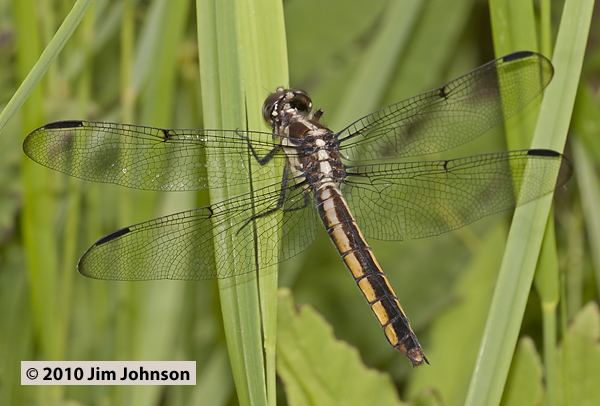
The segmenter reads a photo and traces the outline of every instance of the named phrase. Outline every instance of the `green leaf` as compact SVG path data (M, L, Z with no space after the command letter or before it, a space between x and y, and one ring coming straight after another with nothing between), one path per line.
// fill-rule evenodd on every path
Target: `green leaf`
M559 377L559 404L585 406L597 405L600 398L600 386L598 382L600 375L600 313L597 304L592 302L587 305L578 313L563 340L559 353L559 363L561 373Z
M526 337L521 339L514 357L502 401L502 406L542 405L543 387L542 383L543 377L543 371L540 357L531 338Z
M279 300L277 357L277 367L280 376L285 385L288 400L291 405L365 405L369 404L396 405L401 404L390 377L378 372L367 368L360 359L358 352L347 344L335 338L332 329L318 313L308 306L302 306L296 310L291 294L288 290L279 290Z

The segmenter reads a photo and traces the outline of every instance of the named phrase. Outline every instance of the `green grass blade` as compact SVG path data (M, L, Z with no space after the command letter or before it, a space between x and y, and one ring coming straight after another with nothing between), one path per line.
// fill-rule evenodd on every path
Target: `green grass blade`
M580 192L585 221L585 226L589 239L591 258L595 272L596 288L600 296L600 213L598 213L598 203L600 200L600 179L595 170L591 159L588 152L580 140L573 140L573 150L575 165L575 171Z
M264 0L257 2L246 0L235 1L197 0L199 50L205 124L206 128L265 128L260 114L263 101L268 90L288 83L282 4L273 0ZM254 264L237 258L259 257L260 276L253 272L240 277L233 277L219 281L219 286L223 318L230 361L240 404L256 404L275 403L275 363L276 299L277 273L260 265L260 259L265 257L264 252L278 252L277 248L258 241L256 247L239 248L243 232L238 236L235 229L227 233L221 233L215 241L215 248L221 252L237 250L240 255L223 265L227 269L249 268L254 271ZM225 190L211 191L212 201L220 201L230 196L250 191L242 186L230 186ZM207 163L226 172L228 164L223 156ZM261 179L253 179L256 188L261 186ZM262 235L260 227L269 227L258 224L257 235Z
M556 244L554 221L550 218L547 224L539 258L537 269L535 276L535 285L540 297L543 327L543 349L545 372L545 378L547 391L546 396L546 402L550 405L555 404L556 400L557 374L557 310L560 297L559 268L559 263Z
M133 122L134 112L134 103L135 97L132 83L133 79L132 77L134 73L133 66L133 55L135 36L134 11L134 6L131 0L126 0L122 2L123 12L121 19L120 42L120 78L121 86L120 95L121 117L124 122Z
M541 21L541 37L539 41L536 29L536 21L532 2L526 1L519 2L500 0L492 0L490 4L496 56L500 56L519 50L528 50L541 51L547 56L551 56L550 20L549 16L550 6L547 1L543 1ZM547 225L536 274L536 287L539 293L543 317L544 353L544 361L546 368L546 380L548 384L548 400L555 397L553 391L556 384L556 311L559 298L558 279L558 262L554 232L553 218L549 218ZM507 143L510 149L516 149L527 148L531 143L531 137L535 124L536 114L539 109L534 104L521 119L507 123L506 132Z
M64 224L64 244L62 254L62 277L59 283L62 293L59 299L59 308L58 313L61 317L59 326L57 330L60 337L59 341L60 349L59 354L62 359L66 356L70 338L69 334L73 321L73 314L71 310L73 306L74 293L77 275L77 260L79 255L78 248L78 240L81 223L81 181L74 179L67 179L67 214ZM94 4L86 13L81 25L80 35L74 37L71 43L75 43L80 54L84 55L87 60L90 56L93 40L94 26L96 18ZM90 104L92 77L91 71L86 70L77 85L78 103L78 110L77 115L85 114ZM51 172L47 176L54 176Z
M87 9L90 4L90 0L77 0L73 7L50 42L46 47L35 64L31 69L0 115L0 132L6 124L6 123L23 104L32 90L42 77L61 50L81 21Z
M449 63L455 59L456 49L462 49L461 37L468 25L468 20L473 11L475 0L456 0L452 2L452 7L448 7L448 2L444 0L432 0L425 3L417 24L411 34L411 40L402 56L402 61L394 73L394 78L387 88L385 102L393 103L401 99L441 84L444 76L448 79L447 72Z
M531 1L525 1L490 0L490 13L494 43L495 55L499 57L514 52L524 50L539 51L533 5ZM536 106L531 106L526 109L529 114L524 114L517 120L510 120L506 126L506 141L509 149L522 149L530 147L536 116Z
M61 300L55 294L60 279L63 275L59 268L60 259L56 237L55 218L47 213L55 213L57 199L50 190L56 185L49 174L36 168L33 162L24 159L21 172L24 181L22 217L21 221L23 244L27 256L26 264L31 312L34 347L39 351L34 355L42 359L63 359L65 331L60 329L67 318L62 315ZM51 64L81 21L90 1L78 1L48 45L41 52L40 37L40 26L49 23L47 15L40 15L39 24L32 24L31 15L36 6L34 1L14 1L12 5L15 17L15 29L18 40L16 54L18 75L23 81L0 115L0 130L4 129L8 121L19 108L23 106L21 118L24 129L30 130L43 123L43 93L39 83ZM33 391L41 401L54 402L61 398L65 388L42 388Z
M501 55L516 50L537 50L538 48L536 29L536 25L531 23L535 21L534 15L533 2L529 1L489 0L492 27L492 31L494 35L494 47L497 55ZM514 50L515 46L520 48Z
M168 0L154 0L151 4L148 13L147 20L139 35L136 56L133 69L137 73L132 77L131 90L135 95L142 90L149 81L155 82L159 81L156 76L154 70L156 63L161 64L164 62L157 62L166 56L157 53L157 51L163 51L156 45L165 40L161 37L168 31L168 27L159 27L169 23L165 21L165 16L172 5ZM156 99L160 100L159 94ZM176 50L171 50L168 52L173 52Z
M288 66L283 6L282 2L271 0L262 0L257 2L245 1L240 23L241 28L247 26L253 31L252 37L242 32L242 38L253 39L244 45L246 63L252 66L254 77L244 83L247 99L255 101L247 106L253 109L247 113L255 118L249 123L256 128L261 128L262 118L262 103L266 95L265 88L269 93L279 86L288 84ZM262 323L263 344L265 363L267 398L268 404L276 405L276 343L277 321L277 295L278 275L276 271L276 266L259 273L259 289ZM248 26L245 16L253 15L262 16L253 24ZM274 168L273 171L281 173L281 168ZM262 182L258 178L256 183L259 188ZM258 257L263 257L265 253L261 253ZM267 250L274 248L266 246ZM263 46L268 43L268 47Z
M552 201L552 196L546 196L516 210L509 236L505 253L486 326L477 364L471 381L466 405L495 405L500 402L519 332L523 314L531 285ZM534 146L563 150L577 89L594 2L590 0L567 0L564 7L553 60L556 72L555 78L546 91L535 132L533 142Z
M237 39L235 27L235 6L231 1L217 2L209 0L198 0L197 4L199 52L204 120L204 125L209 128L244 128L243 107L240 102L243 98L238 81L241 69L237 51ZM266 404L265 368L262 353L262 339L260 333L260 312L256 280L251 273L243 278L228 279L221 283L219 287L223 319L231 368L240 404ZM215 248L232 252L235 245L235 236L221 234L222 238L215 240ZM225 199L228 194L235 195L237 191L229 189L220 194L211 193L211 199L216 201ZM216 157L214 161L207 164L226 170L228 164L223 157ZM224 264L236 268L243 265L235 264Z
M598 162L600 155L600 144L598 137L598 131L600 127L600 105L596 99L592 87L584 85L580 87L574 117L573 132L576 137L573 141L572 146L575 170L574 170L577 180L586 232L588 237L590 260L594 274L598 295L600 295L600 214L597 209L600 198L600 177L594 169L594 162Z
M557 311L560 298L559 263L553 215L551 211L546 228L534 281L536 289L540 297L542 317L543 355L545 385L546 389L545 400L546 404L550 406L557 404L558 371L557 356ZM552 40L551 7L550 0L542 0L540 4L540 31L539 50L544 54L550 56L552 52Z
M197 383L193 391L189 405L199 405L203 404L212 405L227 405L233 389L231 380L229 374L229 367L226 352L224 348L217 348L211 355L202 369L202 373L197 378Z
M340 128L362 114L366 111L374 111L378 107L381 97L389 83L390 79L399 57L410 40L413 27L425 3L406 0L398 0L387 5L379 30L362 58L350 83L345 90L338 107L338 114L331 120L332 128Z
M177 88L175 84L179 67L177 52L182 41L192 4L191 0L184 0L175 2L155 2L152 6L161 11L159 23L151 17L146 21L145 33L154 40L147 42L141 41L137 43L136 56L147 54L152 55L152 77L138 64L134 64L133 80L146 76L144 88L138 99L140 110L139 121L145 124L163 127L172 127L174 120L174 108ZM180 331L180 319L188 309L182 300L186 283L180 282L153 281L141 284L132 284L133 289L126 290L133 293L131 320L136 327L132 330L129 326L123 332L129 332L131 342L138 343L132 350L133 359L177 359L176 345ZM149 218L157 211L162 215L180 211L193 206L194 200L191 194L179 195L171 192L158 201L157 197L135 196L127 202L132 212L138 213L142 210L147 210ZM156 386L151 388L136 387L131 389L130 405L146 405L159 403L164 394L162 388ZM144 340L152 334L154 340ZM157 297L161 297L160 301L152 299ZM162 326L157 332L156 325Z
M552 51L552 29L551 0L540 0L540 31L539 50L545 55L551 55Z

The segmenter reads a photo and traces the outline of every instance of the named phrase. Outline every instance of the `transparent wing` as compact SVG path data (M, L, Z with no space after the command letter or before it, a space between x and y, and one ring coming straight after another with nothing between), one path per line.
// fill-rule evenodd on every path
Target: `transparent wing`
M209 178L211 187L216 188L223 186L226 178L229 184L246 183L248 172L249 142L258 156L263 157L277 146L271 133L239 130L166 129L116 123L81 121L62 121L45 125L29 134L24 142L24 151L33 160L52 169L80 178L97 182L112 183L136 189L167 191L196 190L207 188ZM212 154L225 155L227 166L226 170L210 170L205 161ZM255 176L265 179L272 177L266 167L264 174L255 172ZM274 160L286 159L282 153L273 155ZM261 165L252 165L256 169Z
M417 156L444 151L468 142L513 116L540 95L552 78L553 69L550 61L542 55L531 52L517 52L492 61L438 88L392 105L359 119L338 133L342 151L351 157L358 157L364 161L382 158L395 158Z
M97 241L81 258L78 267L79 271L86 276L99 279L120 280L145 280L162 279L195 280L229 277L255 271L255 242L263 247L259 262L263 266L269 266L302 252L313 240L316 227L314 204L304 205L306 191L298 185L289 186L285 191L285 205L277 207L282 195L278 184L260 190L252 194L246 194L209 206L166 216L121 229ZM219 249L225 232L235 232L236 240L231 251ZM252 213L260 214L252 218Z
M524 150L482 155L450 160L380 164L349 167L347 182L343 186L344 194L357 221L367 236L383 240L403 240L438 235L462 227L486 216L507 210L552 192L559 185L563 185L570 176L570 166L564 157L557 152L548 150Z

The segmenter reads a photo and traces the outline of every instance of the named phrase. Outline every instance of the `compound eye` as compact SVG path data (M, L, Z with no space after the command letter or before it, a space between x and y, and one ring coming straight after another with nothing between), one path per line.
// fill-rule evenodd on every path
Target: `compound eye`
M312 102L310 98L306 92L302 90L293 90L294 95L290 103L291 107L292 107L300 112L309 113L312 108Z
M264 120L265 120L268 122L270 122L272 118L271 116L274 108L274 105L272 104L266 104L266 102L263 106L263 112L262 110Z
M270 123L273 118L273 113L276 107L280 101L283 97L283 93L278 89L278 91L268 96L263 105L262 114L263 112L263 117L266 121Z

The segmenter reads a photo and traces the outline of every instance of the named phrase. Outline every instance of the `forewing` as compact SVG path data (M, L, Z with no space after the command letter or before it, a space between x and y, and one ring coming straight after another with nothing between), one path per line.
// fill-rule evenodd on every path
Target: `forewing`
M236 130L168 129L102 122L78 121L62 121L43 126L29 134L24 142L24 151L33 160L52 169L83 179L97 182L112 183L136 189L167 191L198 190L207 188L209 178L211 188L218 188L225 184L233 185L247 182L249 145L262 157L277 146L271 133ZM211 171L206 162L212 153L226 157L227 167ZM266 167L262 174L257 163L253 175L265 179L271 178ZM286 159L283 154L274 154L274 160Z
M451 160L396 163L357 166L348 168L348 177L343 189L351 209L361 227L367 236L383 240L403 240L437 235L462 227L486 216L510 209L552 192L558 185L563 185L570 176L570 166L564 157L557 152L548 150L526 150L482 155Z
M492 61L463 76L456 79L438 88L392 105L359 119L338 133L342 151L352 159L364 161L385 158L398 158L424 155L444 151L469 142L517 113L539 96L552 78L553 69L550 61L542 55L531 52L518 52Z

